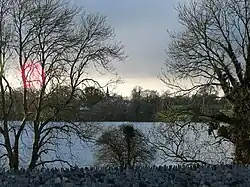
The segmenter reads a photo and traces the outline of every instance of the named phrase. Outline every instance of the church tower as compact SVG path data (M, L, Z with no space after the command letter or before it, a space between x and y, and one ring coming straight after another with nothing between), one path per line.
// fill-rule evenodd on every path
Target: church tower
M109 94L109 90L107 85L106 96L108 99L110 95Z

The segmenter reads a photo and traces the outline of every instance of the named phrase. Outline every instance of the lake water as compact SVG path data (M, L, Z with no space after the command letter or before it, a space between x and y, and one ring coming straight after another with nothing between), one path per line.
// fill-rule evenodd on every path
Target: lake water
M53 153L49 153L45 155L44 159L48 160L59 157L69 162L73 165L76 165L80 167L94 165L95 161L93 156L93 152L94 144L90 143L83 142L73 136L72 141L73 143L70 149L66 142L66 141L61 140L57 148L59 150L57 154ZM205 131L202 131L197 138L193 132L188 132L185 137L188 143L193 144L193 149L197 150L201 155L196 158L207 160L206 161L214 162L215 156L219 163L222 161L227 162L224 159L225 153L218 153L218 146L210 148L206 147L196 142L200 142L204 143L211 142L216 140L211 139ZM32 133L27 132L22 134L21 148L20 152L21 160L21 166L26 167L29 160L29 156L31 152ZM143 123L133 123L135 127L141 130L144 134L150 138L152 142L155 140L151 133L153 128L161 124L162 123L153 123L149 122ZM158 156L154 162L155 165L159 165L166 164L166 165L175 164L172 159L164 158ZM107 128L111 126L118 126L125 123L123 122L104 122L100 123L92 123L96 126ZM50 164L50 167L56 167L67 166L59 163ZM183 147L184 153L186 150L185 146L190 148L190 145L184 145ZM231 152L226 152L226 157L230 156ZM221 151L221 146L225 146L224 144L219 147ZM193 150L192 152L188 154L194 154ZM229 147L230 151L233 149ZM228 145L226 147L228 150ZM192 157L192 155L189 156Z

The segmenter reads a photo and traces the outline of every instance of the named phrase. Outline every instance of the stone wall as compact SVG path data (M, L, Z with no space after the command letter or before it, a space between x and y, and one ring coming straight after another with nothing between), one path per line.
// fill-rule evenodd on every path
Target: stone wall
M203 187L215 186L220 187L229 187L227 186L238 187L249 186L250 182L250 166L225 165L201 166L194 165L192 166L172 166L150 167L138 167L133 170L120 171L119 168L78 168L64 169L66 168L58 169L46 169L36 170L32 172L26 171L22 169L19 172L5 171L0 172L0 186L3 187L7 186L12 187L73 187L77 186L88 187L194 187L198 186Z

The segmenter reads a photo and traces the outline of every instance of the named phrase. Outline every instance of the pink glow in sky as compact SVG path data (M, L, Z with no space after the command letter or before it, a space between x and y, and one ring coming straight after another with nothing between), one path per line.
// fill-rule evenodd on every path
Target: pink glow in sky
M22 78L24 87L27 88L34 88L38 89L41 88L44 82L45 78L45 74L44 70L40 64L39 62L27 62L22 66L21 70Z

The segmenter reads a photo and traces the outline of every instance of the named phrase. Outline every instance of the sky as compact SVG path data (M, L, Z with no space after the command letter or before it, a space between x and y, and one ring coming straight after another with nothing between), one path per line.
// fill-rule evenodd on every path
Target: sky
M74 4L82 7L89 13L98 13L107 17L107 21L115 31L116 36L116 40L121 41L125 46L124 50L128 58L122 62L118 62L114 61L113 64L119 77L123 80L123 84L116 84L116 87L109 87L109 90L114 93L124 96L130 96L132 89L136 86L140 86L144 89L157 90L160 94L169 89L158 77L164 67L166 57L164 49L167 49L170 39L167 31L177 32L181 32L181 27L178 21L176 8L179 3L183 3L190 0L70 0ZM91 77L98 81L101 85L105 85L110 79L114 79L115 77L111 75L99 75L101 74L91 72ZM21 85L20 74L13 71L10 76L14 85Z
M180 25L177 19L177 13L175 9L179 2L183 2L186 0L72 0L76 5L83 6L87 12L99 13L107 17L108 23L115 29L116 39L122 42L125 46L125 52L129 57L123 62L114 62L114 66L118 74L123 80L124 83L118 85L114 92L123 96L129 96L133 88L138 85L145 89L157 90L161 93L168 88L159 80L158 76L164 67L165 59L165 53L164 51L167 47L170 41L167 30L174 31L180 31ZM110 76L98 76L98 79L103 85L109 80Z

